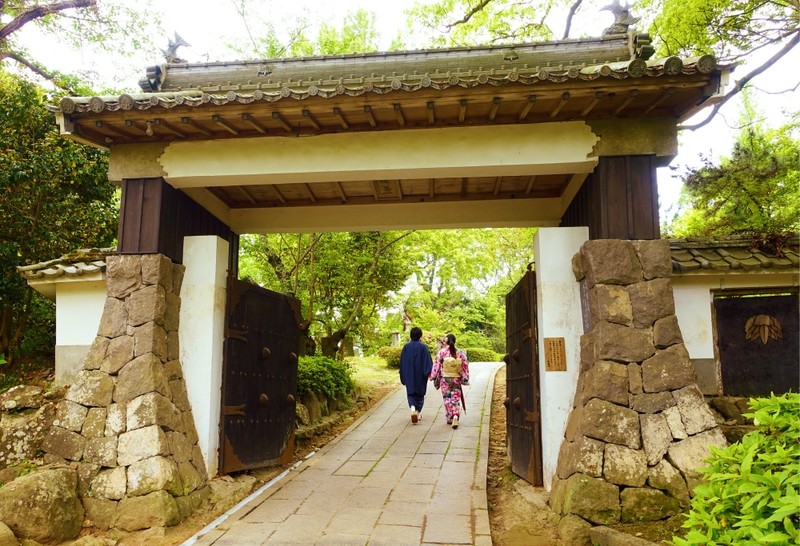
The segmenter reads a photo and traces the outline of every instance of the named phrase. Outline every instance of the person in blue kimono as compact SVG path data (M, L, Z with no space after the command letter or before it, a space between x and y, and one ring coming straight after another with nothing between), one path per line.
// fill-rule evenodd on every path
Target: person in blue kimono
M411 413L411 423L416 424L421 417L428 382L431 374L433 363L428 347L421 340L423 331L418 327L413 327L410 332L410 341L405 344L401 352L399 373L401 382L406 388L408 402Z

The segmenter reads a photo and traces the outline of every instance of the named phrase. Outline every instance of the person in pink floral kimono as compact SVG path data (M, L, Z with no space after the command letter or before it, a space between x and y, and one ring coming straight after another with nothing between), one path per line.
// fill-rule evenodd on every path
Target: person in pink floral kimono
M434 362L431 377L435 388L440 389L443 397L446 421L454 429L458 428L461 407L464 403L462 386L469 383L469 366L467 358L464 352L456 348L456 337L452 334L447 334L444 341L444 347L438 352Z

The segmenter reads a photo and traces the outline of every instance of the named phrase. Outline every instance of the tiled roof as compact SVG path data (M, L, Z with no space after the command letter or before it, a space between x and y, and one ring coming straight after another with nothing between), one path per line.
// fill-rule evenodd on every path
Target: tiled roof
M788 240L779 253L772 252L756 246L751 237L701 238L670 239L673 274L680 275L695 272L701 273L720 272L746 272L772 270L779 272L797 271L800 266L800 238L796 234Z
M106 266L105 258L109 255L115 253L116 249L108 248L101 249L93 248L77 250L60 258L25 266L18 266L17 270L20 275L27 280L49 280L64 277L79 277L91 273L105 272Z
M210 104L218 106L233 103L273 102L313 98L334 99L338 97L409 92L517 84L529 86L576 81L652 78L711 73L719 67L713 55L684 59L677 57L646 60L636 55L637 46L630 44L627 36L613 38L600 38L513 45L299 58L189 64L172 64L150 67L141 85L145 93L95 97L65 97L53 111L69 114L194 107Z

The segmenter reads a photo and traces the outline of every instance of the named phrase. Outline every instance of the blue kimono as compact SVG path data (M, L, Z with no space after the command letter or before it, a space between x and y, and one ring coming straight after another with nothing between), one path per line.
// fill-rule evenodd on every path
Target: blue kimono
M432 371L433 363L428 347L422 342L412 340L405 344L401 352L399 373L401 382L406 388L409 406L413 406L417 412L421 411L424 403L424 398L427 388L428 378Z

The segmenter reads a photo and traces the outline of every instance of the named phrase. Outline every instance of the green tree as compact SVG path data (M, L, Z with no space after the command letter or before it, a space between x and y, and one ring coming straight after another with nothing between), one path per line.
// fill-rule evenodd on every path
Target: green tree
M52 115L47 110L48 99L39 87L18 77L0 71L0 208L2 215L0 226L0 352L11 363L23 338L34 295L17 273L16 266L63 255L76 248L91 246L109 246L116 232L116 210L115 187L107 180L107 153L62 138Z
M704 158L702 167L689 170L684 174L679 213L666 229L670 236L700 236L740 234L760 236L800 230L800 139L797 135L799 126L796 122L774 129L765 128L755 120L757 113L747 105L744 116L745 126L738 136L730 156L722 158L717 165Z

